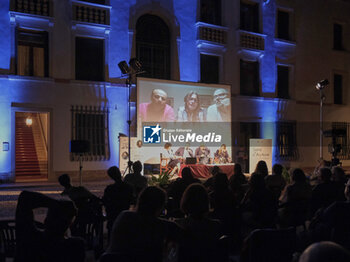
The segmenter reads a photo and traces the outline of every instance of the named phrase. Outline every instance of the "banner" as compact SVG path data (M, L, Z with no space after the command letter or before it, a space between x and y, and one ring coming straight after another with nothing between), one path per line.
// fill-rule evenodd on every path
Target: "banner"
M272 139L250 139L249 161L250 162L249 169L249 173L252 174L255 170L257 163L262 160L266 162L269 171L271 174L272 168Z

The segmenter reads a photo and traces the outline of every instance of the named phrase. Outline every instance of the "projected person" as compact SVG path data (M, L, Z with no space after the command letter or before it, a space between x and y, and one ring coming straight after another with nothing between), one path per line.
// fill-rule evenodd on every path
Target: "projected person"
M231 121L231 107L229 94L227 90L225 89L216 89L213 95L214 104L208 107L207 114L207 121L214 121L212 122L218 121L227 122Z
M195 154L196 159L197 157L197 163L202 164L210 164L210 149L209 149L203 144L202 144L196 149Z
M202 122L206 120L206 112L202 107L201 109L199 95L194 91L189 91L184 98L185 105L184 106L180 106L178 110L176 120L180 122Z
M214 153L214 163L217 164L222 164L229 163L231 162L231 158L230 158L225 144L222 144L218 150Z
M172 107L166 104L167 97L167 93L164 90L160 89L153 89L151 95L151 102L149 103L141 103L139 106L139 112L141 119L142 122L171 122L175 120L174 113L174 111Z

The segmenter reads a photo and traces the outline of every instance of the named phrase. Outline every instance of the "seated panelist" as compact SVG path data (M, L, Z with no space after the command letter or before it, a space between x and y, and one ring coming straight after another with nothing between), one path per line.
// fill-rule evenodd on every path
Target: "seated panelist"
M209 149L204 145L202 144L197 148L195 152L195 156L197 159L197 163L200 164L209 164L211 163L210 154L210 149Z
M218 150L214 153L214 163L217 164L224 164L229 163L231 162L231 158L230 158L225 144L222 144Z

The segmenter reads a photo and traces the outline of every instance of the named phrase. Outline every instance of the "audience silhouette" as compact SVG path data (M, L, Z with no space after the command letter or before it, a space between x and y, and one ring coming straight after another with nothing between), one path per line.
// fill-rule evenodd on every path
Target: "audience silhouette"
M325 241L323 242L315 243L309 246L302 254L298 262L346 262L350 261L350 255L349 251L337 244L332 242Z
M150 186L141 191L136 206L136 211L123 211L114 223L112 231L110 244L108 250L109 253L113 253L122 254L129 257L132 262L131 258L135 259L134 261L162 261L163 251L166 246L166 241L178 241L181 235L181 232L179 228L175 223L159 218L164 209L166 201L166 192L158 187Z
M209 209L209 196L204 186L199 183L194 183L187 187L181 199L181 209L187 217L175 221L184 229L184 237L180 243L179 250L179 261L220 261L218 258L218 243L219 239L222 235L222 226L218 220L213 220L208 217Z
M134 173L127 174L124 178L124 182L128 183L133 189L133 193L135 200L136 200L140 192L146 187L147 187L147 179L141 174L142 168L142 163L139 161L135 161L132 166L133 172Z
M240 261L281 261L292 262L291 256L295 252L302 253L299 262L330 261L350 261L350 183L341 167L318 168L318 183L313 188L302 169L297 168L293 170L291 183L283 178L284 167L276 163L272 169L272 175L268 175L267 163L259 160L255 172L249 176L249 182L243 173L239 164L234 165L234 174L229 178L217 167L213 167L212 177L203 184L199 179L194 178L190 168L186 167L182 171L182 176L165 187L167 191L155 186L147 186L147 179L141 175L142 165L139 160L133 164L133 173L127 175L123 181L119 168L115 166L108 169L107 173L114 183L105 188L102 201L84 187L72 186L70 176L64 173L57 179L64 188L62 194L71 200L56 200L39 193L24 191L19 195L16 212L16 252L15 261L58 261L85 261L87 242L78 237L67 237L67 231L70 227L72 236L83 236L82 231L88 223L97 219L102 222L101 202L105 207L109 239L107 252L101 257L99 261L205 261L228 261L228 254L240 257ZM33 209L41 207L49 209L44 224L38 228L34 216ZM303 225L303 231L296 230L299 225ZM136 207L132 205L137 197Z
M131 186L122 181L121 174L119 167L113 166L108 169L107 173L110 178L114 180L114 184L109 185L105 188L103 197L102 199L105 207L107 218L107 228L110 235L114 221L123 210L128 210L131 204L133 197L133 191Z
M18 262L26 261L41 262L53 261L62 262L70 261L74 262L85 261L85 251L84 240L77 238L66 238L65 235L73 220L77 212L73 202L63 200L59 201L48 197L42 194L34 192L24 191L19 195L16 212L16 254L15 261ZM33 210L40 207L44 208L48 208L47 215L44 224L44 230L42 231L37 228L35 224Z
M84 187L82 186L72 186L70 176L67 174L61 174L58 179L60 185L64 187L64 191L60 194L63 196L66 196L73 201L75 205L78 210L76 218L73 223L71 227L71 231L72 235L79 236L84 236L85 228L87 223L91 223L97 221L102 215L102 209L101 200Z

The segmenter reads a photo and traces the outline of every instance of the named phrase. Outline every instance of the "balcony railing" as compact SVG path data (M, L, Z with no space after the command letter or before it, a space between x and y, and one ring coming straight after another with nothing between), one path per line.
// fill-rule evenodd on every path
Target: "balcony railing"
M110 24L109 19L109 15L110 11L108 7L105 7L102 5L87 3L75 2L73 5L73 20L83 22L99 24L108 25Z
M197 22L198 34L198 40L203 40L217 43L222 44L226 44L227 42L227 29L223 27L219 26L211 25L201 22Z
M50 14L50 1L48 0L16 0L15 3L14 7L14 11L22 13L27 13L37 15L45 16L49 16Z
M239 30L239 44L241 48L255 49L258 50L264 50L265 46L265 39L263 35L255 33Z

